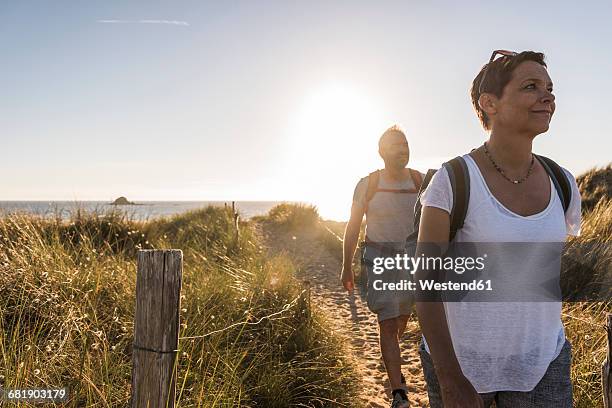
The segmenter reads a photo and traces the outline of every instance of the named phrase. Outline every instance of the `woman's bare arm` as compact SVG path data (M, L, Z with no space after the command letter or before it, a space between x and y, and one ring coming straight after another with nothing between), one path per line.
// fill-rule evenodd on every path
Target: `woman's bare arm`
M445 407L483 407L483 401L462 372L454 350L447 322L443 303L417 301L416 308L421 329L427 341L440 385ZM426 207L422 209L416 253L428 257L442 256L448 247L448 242L450 226L450 216L446 211L433 207ZM418 269L415 275L417 281L427 278L427 272Z

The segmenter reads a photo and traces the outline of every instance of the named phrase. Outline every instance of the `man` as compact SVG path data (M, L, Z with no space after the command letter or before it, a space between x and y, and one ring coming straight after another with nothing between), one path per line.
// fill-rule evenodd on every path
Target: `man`
M403 376L401 372L401 361L399 341L405 329L412 304L412 298L403 293L382 290L373 282L382 280L397 281L392 276L393 271L375 272L373 265L374 258L391 257L403 253L406 238L413 231L414 205L423 175L417 171L406 167L409 161L409 148L405 134L399 127L393 126L383 133L379 141L379 153L385 164L384 169L374 172L360 180L355 187L350 219L345 229L343 251L343 265L341 278L344 288L349 291L354 290L354 275L352 269L352 261L356 248L363 216L366 215L366 244L365 255L368 284L367 301L369 309L376 314L379 324L381 354L383 358L393 394L392 408L409 407Z

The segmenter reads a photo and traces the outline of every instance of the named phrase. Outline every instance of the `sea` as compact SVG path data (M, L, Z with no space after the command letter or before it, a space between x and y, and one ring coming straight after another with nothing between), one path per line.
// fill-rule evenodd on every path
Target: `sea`
M0 201L0 216L16 213L23 213L39 215L45 217L55 217L59 216L63 219L68 219L78 210L90 212L104 213L108 211L117 210L125 213L131 219L142 221L170 216L209 206L223 207L232 205L232 201L147 201L135 202L135 205L114 205L108 202L98 201L81 201L77 202L65 201ZM243 219L249 218L260 215L266 215L270 209L283 201L235 201L235 208Z

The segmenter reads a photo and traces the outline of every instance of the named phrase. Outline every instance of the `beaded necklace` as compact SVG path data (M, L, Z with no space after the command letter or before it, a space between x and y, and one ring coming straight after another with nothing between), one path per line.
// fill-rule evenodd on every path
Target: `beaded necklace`
M501 168L494 160L488 150L486 142L482 145L484 146L484 151L487 156L496 170L507 180L514 184L518 184L523 182L529 177L532 172L534 165L534 161L535 157L532 152L531 163L526 175L522 178L517 180L513 180L509 178Z

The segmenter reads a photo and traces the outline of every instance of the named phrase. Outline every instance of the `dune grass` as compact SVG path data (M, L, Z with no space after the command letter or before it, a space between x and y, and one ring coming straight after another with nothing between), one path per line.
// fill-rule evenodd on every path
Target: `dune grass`
M581 191L582 199L582 204L583 210L588 212L594 208L600 200L609 200L612 196L612 163L600 168L593 168L584 173L577 178L577 182Z
M232 214L227 210L210 207L169 218L146 222L135 222L118 213L74 215L70 221L24 215L13 215L0 219L0 385L5 388L68 387L70 394L69 406L124 407L129 405L135 286L135 254L139 248L178 248L184 251L184 267L180 337L208 336L179 340L177 391L178 406L189 407L245 406L258 407L313 406L353 406L356 384L355 372L343 356L343 348L322 317L311 311L300 286L293 280L294 266L286 256L267 257L249 223L242 223L240 234L236 235Z
M576 408L582 408L602 406L603 402L601 383L601 367L606 355L607 339L605 328L606 314L612 312L609 289L612 281L612 270L610 266L612 258L612 200L604 196L591 210L587 207L584 214L580 236L572 239L568 244L562 273L571 288L583 299L591 299L600 301L564 302L562 316L566 330L566 334L573 347L572 379L574 387L574 403Z
M299 231L303 229L309 229L316 228L320 220L320 218L316 206L305 204L283 203L277 205L270 210L267 216L263 217L254 217L252 220L272 223L278 228L286 232L293 231Z

